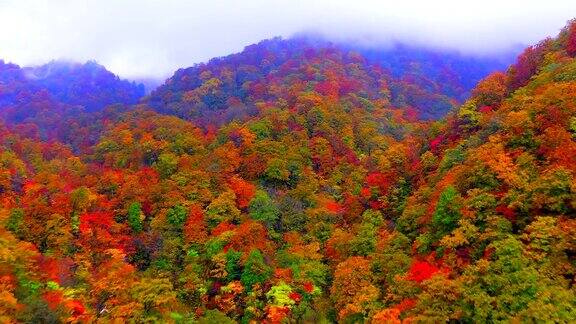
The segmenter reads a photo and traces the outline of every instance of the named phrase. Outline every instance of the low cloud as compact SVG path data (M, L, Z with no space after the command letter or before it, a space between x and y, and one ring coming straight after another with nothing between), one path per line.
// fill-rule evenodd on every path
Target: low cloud
M471 54L488 55L501 52L520 45L534 43L547 36L554 36L567 21L576 16L576 1L508 1L496 0L474 1L356 0L352 1L302 0L183 1L167 0L0 0L0 58L22 65L42 64L53 59L66 59L78 61L95 60L122 76L130 78L167 77L176 69L242 50L243 46L276 36L289 37L297 33L312 32L336 41L351 41L367 46L383 46L395 41L430 47L452 49Z

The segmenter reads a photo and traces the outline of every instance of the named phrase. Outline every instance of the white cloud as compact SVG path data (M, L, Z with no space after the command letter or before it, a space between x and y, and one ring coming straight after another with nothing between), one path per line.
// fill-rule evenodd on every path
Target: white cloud
M437 0L433 1L397 0L354 0L350 1L308 0L209 0L203 1L145 0L0 0L0 58L23 65L40 64L53 59L63 58L81 61L95 59L113 71L125 77L167 76L178 68L241 50L244 46L272 36L289 36L302 31L318 32L336 40L353 40L371 44L382 44L394 39L422 45L451 48L478 54L497 52L514 45L534 43L546 36L553 36L570 19L576 16L576 1L559 0L537 1L495 0L473 1Z

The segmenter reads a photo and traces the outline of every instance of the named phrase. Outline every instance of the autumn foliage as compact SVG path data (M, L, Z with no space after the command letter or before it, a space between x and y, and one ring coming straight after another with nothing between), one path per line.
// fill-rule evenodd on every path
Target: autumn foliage
M25 76L42 72L0 62L0 323L92 323L107 322L228 323L575 322L576 314L574 287L576 264L576 30L573 21L556 37L527 48L505 72L485 73L497 67L491 62L399 46L384 52L354 51L338 45L302 39L272 39L248 47L239 53L180 70L149 96L142 97L138 86L121 80L96 65L53 66L55 74L40 83Z

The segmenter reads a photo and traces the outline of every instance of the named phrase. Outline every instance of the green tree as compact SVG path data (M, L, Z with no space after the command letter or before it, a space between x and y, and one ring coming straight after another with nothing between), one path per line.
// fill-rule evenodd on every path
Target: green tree
M231 190L227 190L221 194L215 199L210 203L206 209L207 220L210 226L213 227L224 221L229 221L233 220L238 219L241 214L240 210L236 206L236 197L235 193Z
M163 153L158 157L158 161L155 164L155 166L162 178L167 178L177 171L178 165L178 158L175 154L171 153Z
M230 281L239 279L242 273L241 264L240 266L240 261L242 254L241 252L238 252L230 248L226 254L226 267L225 267L227 274L227 280Z
M262 190L258 190L253 198L250 202L249 207L249 213L251 217L255 220L264 222L269 228L277 221L280 212L274 201L270 197L267 192Z
M529 265L528 259L524 255L522 243L510 234L507 238L492 243L487 248L493 251L490 260L481 259L475 264L467 269L461 278L464 288L462 294L467 305L464 309L467 317L474 322L486 322L505 321L527 308L530 303L537 298L540 278L535 268Z
M270 277L272 273L272 269L265 263L263 256L258 249L253 249L249 254L244 266L244 270L241 276L241 282L249 291L255 283L264 283Z
M288 168L288 164L285 160L277 158L272 158L268 163L267 167L265 171L266 176L272 181L277 181L279 182L288 181L290 176L290 171Z
M176 205L168 210L167 215L168 222L175 227L179 229L182 228L182 227L186 220L188 215L188 212L186 208L181 205Z
M295 304L294 300L290 298L290 294L293 290L289 285L281 281L280 283L272 287L266 294L266 296L272 305L281 306L291 306Z
M454 186L447 186L440 195L435 211L432 217L432 226L435 231L434 235L436 238L440 238L455 229L461 216L460 211L460 197Z
M380 211L369 209L363 213L362 217L363 219L359 230L357 235L355 239L351 242L352 250L356 255L366 256L374 251L376 245L378 229L382 225L383 221L383 217Z
M138 302L142 303L144 312L149 313L156 311L165 310L174 307L177 301L175 292L169 279L163 278L143 278L141 281L137 282L132 289L133 296Z
M236 324L237 322L233 320L228 317L223 313L217 310L207 310L203 316L198 320L198 324Z
M22 238L24 229L24 211L20 208L15 208L10 211L10 212L9 216L6 222L6 229L13 233L16 237L21 238Z
M396 276L406 272L410 266L412 259L410 255L411 249L411 241L406 236L399 232L394 232L390 234L389 238L382 247L376 251L373 256L372 269L379 284L388 286L397 282L395 278Z
M436 275L423 282L422 290L418 295L418 301L415 307L412 311L415 315L413 319L417 322L437 323L444 322L458 321L462 313L460 299L463 287L459 282L449 279L445 276L441 275Z
M129 206L128 211L128 215L127 220L129 225L132 229L133 231L137 233L142 231L143 229L143 225L142 221L144 217L144 216L141 209L141 204L138 202L134 202Z

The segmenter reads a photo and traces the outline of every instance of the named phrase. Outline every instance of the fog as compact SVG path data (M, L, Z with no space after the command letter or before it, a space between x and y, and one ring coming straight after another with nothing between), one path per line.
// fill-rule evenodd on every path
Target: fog
M239 51L245 46L273 36L289 37L298 33L315 33L335 41L352 42L365 46L385 46L395 41L414 45L455 50L471 55L493 55L521 45L534 43L547 36L554 36L568 20L576 16L576 1L563 0L535 1L528 0L520 1L487 0L470 2L445 0L427 1L405 0L401 1L371 0L338 1L316 0L241 0L178 1L174 0L0 0L0 58L21 65L37 65L56 59L83 61L94 59L122 77L131 78L164 78L178 68Z

